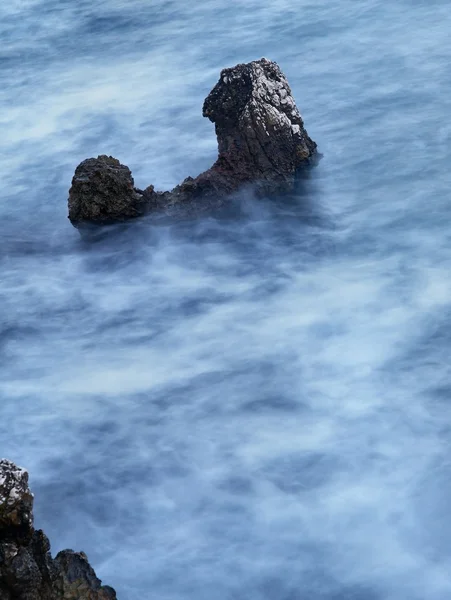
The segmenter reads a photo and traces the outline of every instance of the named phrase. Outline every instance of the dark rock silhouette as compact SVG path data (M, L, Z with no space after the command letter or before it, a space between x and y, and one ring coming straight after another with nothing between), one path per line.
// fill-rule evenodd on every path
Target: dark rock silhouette
M77 167L73 178L69 198L69 211L70 219L74 223L89 221L102 223L115 222L132 218L142 215L145 209L143 195L137 192L134 187L134 181L130 170L113 157L100 156L96 159L91 158L84 161Z
M35 530L33 524L33 496L28 486L28 473L8 460L2 459L0 463L0 600L116 600L116 595L113 589L107 586L102 586L84 553L65 550L61 552L53 559L50 553L50 543L42 530Z
M135 218L150 212L161 211L167 214L194 213L222 204L228 196L246 184L252 184L255 192L259 196L290 192L293 188L297 170L308 163L315 153L316 145L307 134L302 119L296 106L287 80L276 63L263 59L223 70L217 83L204 102L203 115L214 123L218 142L218 158L211 168L194 178L189 177L169 192L156 192L151 184L146 190L136 190L130 170L116 159L105 155L83 161L76 169L69 195L69 218L75 227L91 224L110 224Z

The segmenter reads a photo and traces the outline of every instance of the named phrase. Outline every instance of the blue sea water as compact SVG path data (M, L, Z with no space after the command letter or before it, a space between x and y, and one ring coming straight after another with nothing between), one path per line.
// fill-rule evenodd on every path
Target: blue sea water
M10 0L0 5L0 454L30 469L37 526L48 532L54 552L66 547L85 551L102 580L117 589L119 600L245 600L443 600L451 595L451 228L449 223L451 132L451 9L446 0L328 0L206 1L158 0ZM75 166L86 157L110 153L132 168L137 186L166 189L208 167L217 156L213 125L201 116L202 103L223 68L265 56L278 62L287 76L309 133L325 156L292 199L259 201L246 194L224 214L174 224L143 220L92 243L83 242L67 220L67 192Z

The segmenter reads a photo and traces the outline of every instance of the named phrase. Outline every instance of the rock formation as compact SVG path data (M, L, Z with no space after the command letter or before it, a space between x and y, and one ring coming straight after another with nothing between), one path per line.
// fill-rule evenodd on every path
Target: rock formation
M66 550L59 552L55 559L51 558L49 541L41 530L35 530L33 524L33 496L28 486L28 473L8 460L0 460L0 600L116 600L116 595L113 589L107 586L103 586L90 565L85 554Z
M84 161L77 167L73 179L69 197L69 211L70 219L74 224L85 221L104 223L121 221L142 215L146 208L142 193L135 190L133 177L129 168L123 165L114 157L100 156L96 159L91 158Z
M107 224L128 220L157 210L170 214L195 212L222 204L228 196L246 184L252 184L256 194L260 196L288 192L293 189L297 170L308 163L315 153L316 145L309 137L293 98L288 82L276 63L263 59L223 70L217 83L204 102L203 115L214 123L218 142L218 158L211 168L194 178L189 177L170 192L156 192L151 184L144 190L136 189L130 170L116 159L105 155L83 161L76 169L69 194L69 218L74 226L79 227L89 224Z

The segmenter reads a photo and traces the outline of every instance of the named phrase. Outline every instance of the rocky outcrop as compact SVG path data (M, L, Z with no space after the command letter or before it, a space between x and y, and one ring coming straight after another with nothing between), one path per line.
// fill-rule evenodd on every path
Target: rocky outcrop
M28 472L7 460L0 460L0 600L116 600L116 595L113 589L107 586L102 586L84 553L65 550L61 552L53 559L50 553L50 544L42 530L35 530L33 524L33 496L28 486Z
M143 202L143 195L137 192L134 187L134 181L130 169L122 164L115 158L106 156L100 156L96 159L92 158L85 160L77 167L72 181L72 185L69 196L69 212L71 220L76 223L86 221L110 223L133 218L141 215L145 209Z
M74 226L79 227L88 224L107 224L132 219L150 212L162 211L168 214L197 212L223 203L228 196L247 184L252 184L255 192L258 196L285 193L293 190L297 170L308 163L315 154L316 145L308 135L286 79L276 62L263 59L223 70L217 83L204 102L203 115L214 123L218 142L218 158L211 168L194 178L189 177L170 192L156 192L151 184L144 190L136 189L129 169L113 157L101 156L83 161L76 169L69 195L69 218Z

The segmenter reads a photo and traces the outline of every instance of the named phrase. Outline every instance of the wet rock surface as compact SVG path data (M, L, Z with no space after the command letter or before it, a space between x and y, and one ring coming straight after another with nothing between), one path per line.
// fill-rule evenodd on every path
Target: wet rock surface
M237 178L239 182L254 182L259 190L265 193L284 191L285 187L291 188L295 171L313 155L316 145L310 138L304 128L302 119L293 99L289 84L277 64L262 58L261 60L222 70L219 81L204 102L203 115L215 123L219 154L218 161L212 166L213 171L232 176L235 186Z
M138 192L134 187L134 181L130 169L111 156L102 155L97 158L90 158L85 160L76 168L69 194L69 218L74 223L86 221L102 224L107 224L130 219L142 215L145 210L143 199L143 194Z
M33 524L33 496L28 486L28 472L3 458L0 462L0 600L116 600L116 595L113 589L107 586L103 586L90 565L85 554L66 550L60 552L54 560L50 553L50 542L42 530L35 530Z
M309 163L316 151L316 144L307 134L302 119L294 101L290 87L277 63L263 59L223 70L217 83L203 103L203 116L214 122L218 143L218 158L211 168L194 178L189 177L171 191L157 193L151 184L143 191L135 188L130 170L113 157L101 156L85 160L77 167L69 193L69 218L76 228L91 224L110 224L132 219L151 212L162 212L170 215L195 213L224 203L227 197L245 185L251 184L257 196L287 193L293 189L297 171Z

